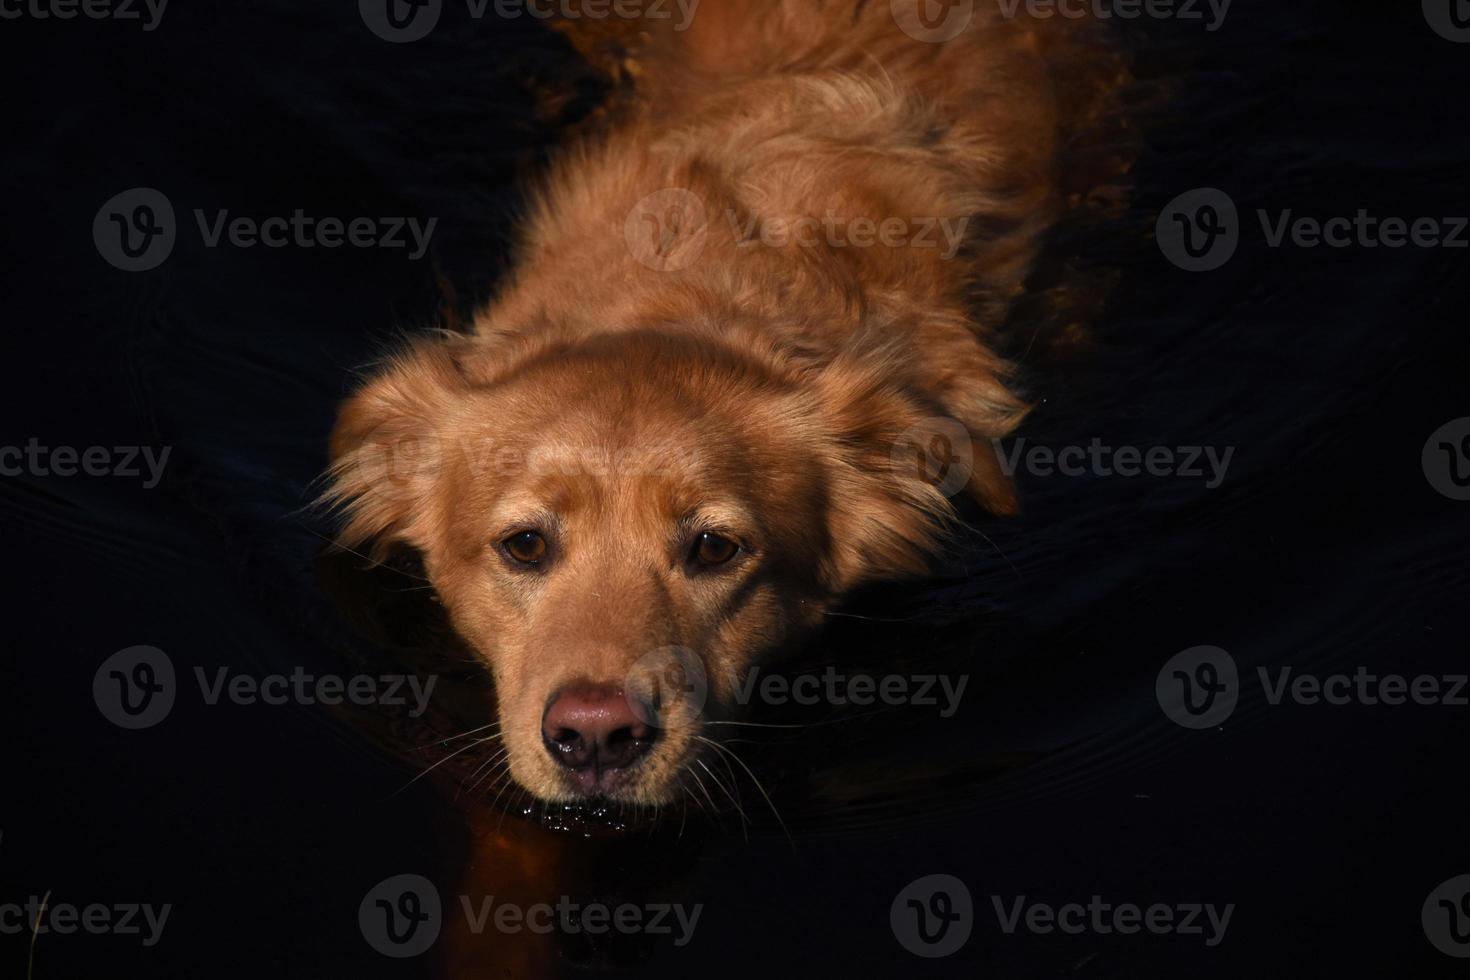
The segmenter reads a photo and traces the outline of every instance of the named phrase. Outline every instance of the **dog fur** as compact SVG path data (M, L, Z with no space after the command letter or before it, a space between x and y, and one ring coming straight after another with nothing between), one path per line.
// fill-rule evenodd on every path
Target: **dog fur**
M561 156L534 196L512 278L466 333L423 337L382 365L344 407L332 439L331 499L342 507L344 547L414 547L455 626L493 672L510 776L540 799L569 801L582 795L541 746L541 714L554 691L577 680L605 683L652 698L662 651L678 651L708 678L708 704L664 704L658 743L608 795L630 803L667 803L704 747L703 720L727 712L741 675L760 658L794 643L857 584L924 573L954 507L904 450L941 419L959 423L971 438L973 465L964 489L992 513L1012 513L1016 498L990 447L1026 414L993 339L1060 207L1059 146L1077 113L1055 81L1053 64L1074 25L1015 18L977 4L963 33L946 41L921 40L902 28L901 1L703 0L686 30L644 22L617 38L595 26L572 40L607 65L620 93L593 130ZM740 545L736 559L714 570L687 565L690 536L707 530ZM532 570L505 559L499 542L528 529L547 539L548 558ZM924 224L965 230L956 253L916 241ZM905 230L899 240L873 240L885 221Z

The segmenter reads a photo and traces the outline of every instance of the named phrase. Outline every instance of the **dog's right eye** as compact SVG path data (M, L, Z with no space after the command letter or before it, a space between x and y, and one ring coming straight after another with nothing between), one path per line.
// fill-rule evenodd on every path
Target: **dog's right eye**
M526 565L537 565L544 557L547 550L547 543L541 535L533 531L524 531L513 535L501 542L501 547L513 560Z
M702 533L697 537L692 550L692 559L700 565L710 567L722 565L731 560L739 550L739 546L731 540L712 533Z

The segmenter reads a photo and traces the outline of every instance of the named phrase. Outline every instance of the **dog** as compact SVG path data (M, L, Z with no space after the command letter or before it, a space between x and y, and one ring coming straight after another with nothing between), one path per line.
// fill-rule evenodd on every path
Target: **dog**
M578 46L611 65L613 100L535 189L510 280L466 332L422 336L380 365L343 407L331 439L328 499L340 509L344 549L414 548L457 633L481 656L493 677L506 765L513 781L544 802L609 801L652 807L672 801L710 741L705 725L730 713L741 679L755 663L797 646L842 598L863 583L923 575L946 536L960 492L996 516L1014 513L1017 495L993 448L1028 412L995 337L1063 203L1057 161L1075 115L1053 71L1072 26L964 4L963 23L934 16L928 1L704 0L686 25L644 21L614 44L593 29ZM942 474L922 464L937 438L957 465Z

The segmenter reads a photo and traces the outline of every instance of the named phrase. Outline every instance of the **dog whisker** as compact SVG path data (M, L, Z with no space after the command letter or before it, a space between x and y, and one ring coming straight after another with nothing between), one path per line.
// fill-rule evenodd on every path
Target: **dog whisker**
M741 828L747 842L749 827L751 822L737 798L727 789L714 772L704 765L703 760L696 760L711 778L715 784L730 800L741 820ZM711 797L711 806L715 805Z
M710 804L710 812L714 813L718 813L718 808L708 790L704 785L703 781L693 769L686 765L685 768L694 779ZM700 803L701 810L705 807ZM698 763L703 767L703 762ZM698 803L697 796L695 801ZM691 790L691 797L693 795Z
M495 736L490 736L473 741L451 753L428 767L408 781L403 787L396 791L394 795L400 793L432 771L460 754L485 742L492 741Z
M803 729L823 724L830 724L836 722L822 722L807 724L790 724L760 723L730 720L705 720L704 725L725 725L743 727L780 729Z
M684 780L680 779L678 782L678 788L691 800L699 807L702 812L709 813L710 811L705 808L704 804ZM698 781L698 777L686 763L682 768L682 770ZM687 802L685 812L687 816Z
M492 772L496 763L508 755L508 748L502 748L499 752L482 762L471 775L474 780L466 791L467 794L472 794L477 786Z
M432 584L430 579L387 564L382 561L363 554L344 544L336 538L323 534L308 526L302 525L308 532L320 539L330 544L335 548L359 558L368 563L368 568L376 568L381 567L410 578L426 583Z
M756 777L749 767L733 750L711 739L700 736L694 736L700 741L713 747L719 751L725 753L742 768L765 800L771 810L787 839L788 843L794 847L794 840L791 836L782 817L764 787Z
M496 809L500 799L507 789L514 784L509 765L508 759L505 764L505 768L486 791L495 790L495 795L490 805L491 809ZM504 815L502 811L502 820Z
M909 622L922 618L918 615L906 617L881 617L869 616L851 613L831 611L826 611L821 614L828 617L856 619L866 621L895 623Z
M42 899L33 927L29 947L26 978L32 980L35 954L36 943L41 926L43 922L51 893L51 889L47 889Z
M442 746L449 742L457 740L486 730L499 728L500 723L497 721L453 735L434 740L416 747L420 749L427 748L433 746Z

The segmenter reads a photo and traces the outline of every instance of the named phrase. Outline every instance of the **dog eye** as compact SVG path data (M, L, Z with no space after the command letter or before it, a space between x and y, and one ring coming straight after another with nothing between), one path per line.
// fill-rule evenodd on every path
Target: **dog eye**
M714 566L726 563L738 552L739 546L728 539L712 533L702 533L696 538L692 556L695 561L706 566Z
M523 564L533 565L539 562L546 554L547 546L545 539L539 534L533 531L524 531L511 536L502 542L501 546L510 557Z

